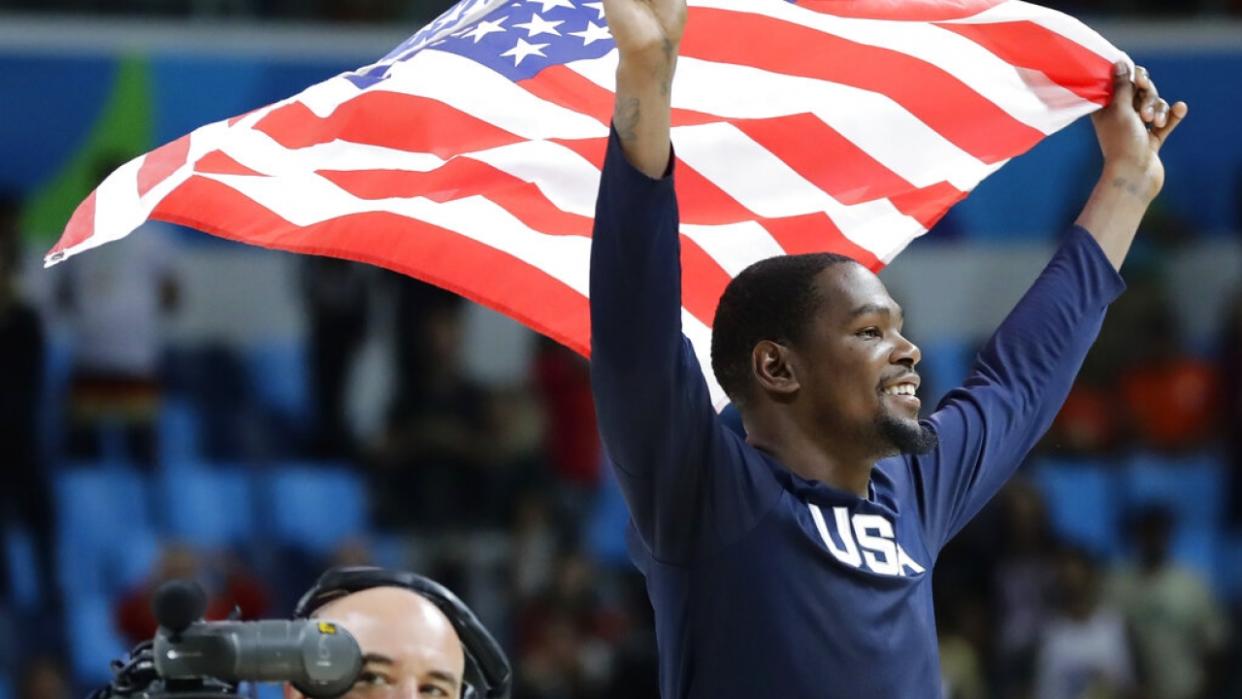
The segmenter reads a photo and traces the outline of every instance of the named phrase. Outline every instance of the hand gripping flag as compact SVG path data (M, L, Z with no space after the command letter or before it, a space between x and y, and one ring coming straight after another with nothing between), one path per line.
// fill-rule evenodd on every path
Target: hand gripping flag
M315 85L289 99L201 128L119 167L78 207L46 261L48 265L126 235L148 218L177 223L248 244L368 262L422 279L492 307L586 355L589 347L588 286L591 216L607 138L617 54L599 0L463 0L379 61ZM682 218L683 326L706 366L714 307L728 280L750 263L768 256L826 250L844 253L878 270L987 176L1043 138L1108 102L1111 63L1124 55L1071 16L1013 0L691 0L673 94L673 137L678 154L677 190ZM708 377L719 405L724 397Z

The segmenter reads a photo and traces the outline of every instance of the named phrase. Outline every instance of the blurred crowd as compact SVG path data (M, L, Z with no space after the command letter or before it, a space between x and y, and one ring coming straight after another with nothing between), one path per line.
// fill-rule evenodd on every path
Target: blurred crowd
M65 263L51 292L35 304L21 288L20 201L0 196L0 420L0 451L7 455L0 494L7 549L0 562L0 698L57 699L80 696L97 676L81 677L77 634L102 623L127 647L154 633L149 597L160 580L194 577L211 589L210 618L287 616L296 597L326 565L373 563L412 567L460 592L508 647L517 668L517 699L644 699L657 696L654 632L642 580L625 559L625 512L600 455L586 362L557 344L539 339L521 373L485 382L465 370L467 301L438 289L376 268L321 258L298 259L305 315L306 411L263 411L266 377L229 346L168 347L161 328L181 307L177 244L161 231L145 231ZM1206 699L1241 696L1238 634L1242 582L1223 554L1209 560L1192 555L1202 540L1242 553L1242 373L1242 294L1233 300L1212 347L1184 342L1161 265L1190 235L1158 219L1140 240L1126 268L1130 290L1114 308L1061 416L1020 477L945 551L935 573L946 696L950 699ZM260 527L225 545L206 546L161 532L151 563L106 590L101 614L84 613L72 590L89 565L60 551L74 518L65 511L64 474L124 467L146 490L139 508L160 509L157 486L186 448L166 420L173 403L193 403L199 468L241 463L251 471L280 461L341 465L363 485L366 530L319 549L274 547ZM382 317L391 317L389 399L378 429L362 435L350 417L349 386L368 338ZM68 327L74 351L59 373L50 324ZM1130 498L1134 472L1173 486ZM1189 498L1176 489L1206 473L1220 477ZM930 382L944 387L962 378L941 376ZM133 514L117 503L115 518ZM327 507L322 518L346 516Z
M24 11L90 13L118 15L226 17L372 23L429 19L454 3L450 0L423 0L416 2L405 0L0 0L0 8ZM1242 0L1049 0L1038 3L1080 16L1149 16L1172 17L1218 16L1226 14L1242 15Z

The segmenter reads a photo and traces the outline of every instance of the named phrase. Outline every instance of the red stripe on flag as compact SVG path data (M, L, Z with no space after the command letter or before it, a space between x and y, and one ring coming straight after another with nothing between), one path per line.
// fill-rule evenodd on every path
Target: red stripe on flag
M424 197L441 203L471 196L481 195L507 210L530 228L546 234L591 236L591 218L566 212L558 208L534 185L485 163L465 157L458 157L430 172L414 172L385 170L339 171L322 170L318 173L352 194L364 199L371 199Z
M230 187L207 178L191 177L160 202L151 218L192 227L228 239L269 248L348 259L382 267L431 283L504 313L586 355L589 351L589 314L587 298L542 271L517 258L446 229L428 223L384 212L357 213L303 227L294 225ZM210 221L202 218L209 211Z
M240 163L224 152L219 150L215 150L206 154L195 163L194 171L198 172L215 174L234 175L263 176L263 173L258 172Z
M683 223L709 225L733 223L755 219L755 214L744 206L709 179L679 159L676 164L674 176L680 216ZM598 169L602 169L607 145L607 139L552 139L557 143L569 148L589 161Z
M97 190L91 192L87 198L78 205L65 227L61 237L53 248L47 254L48 259L57 259L58 254L87 240L95 233L95 222Z
M578 139L564 139L558 138L548 139L552 142L563 146L578 154L598 169L602 168L607 149L608 138L600 138Z
M966 37L1010 64L1042 72L1051 80L1087 100L1103 105L1107 104L1111 96L1110 61L1056 32L1029 21L983 24L937 24L942 28Z
M826 214L816 213L789 217L763 219L759 221L788 254L797 254L823 252L832 252L848 256L874 271L882 269L884 265L874 254L846 238Z
M615 96L613 92L602 87L563 65L553 65L541 71L531 78L517 82L520 86L540 98L592 117L604 124L610 124L614 108ZM719 117L691 110L674 108L671 113L671 125L676 126L710 123L720 121Z
M679 159L675 171L675 186L682 223L690 224L716 224L733 223L756 219L756 214L748 209L706 177Z
M941 21L971 17L1006 0L797 0L797 5L823 13L845 17L917 21Z
M723 292L732 277L701 247L689 237L680 235L680 252L682 275L682 305L689 313L709 327L713 325L715 311Z
M941 135L983 162L994 163L1031 148L1045 134L1019 121L949 73L929 63L892 50L860 44L839 37L767 17L692 6L689 20L696 29L684 36L680 54L705 60L748 65L764 70L849 85L889 96ZM746 42L724 40L720 37L738 36L744 28Z
M147 154L142 163L137 174L137 187L139 196L143 196L152 188L161 182L174 172L186 162L189 151L190 135L185 135L156 149Z
M915 189L906 193L893 195L890 200L893 205L903 213L919 221L925 229L929 229L945 215L951 206L965 198L968 194L945 182L921 189Z
M736 120L731 122L755 141L784 161L801 175L842 203L853 204L886 198L901 212L914 218L927 229L943 216L946 209L967 195L946 182L925 188L917 188L813 115L803 114L760 120Z
M736 120L734 125L814 184L845 204L854 204L886 197L913 189L913 185L882 164L854 143L810 113L758 120Z
M421 97L381 91L365 92L342 104L330 116L321 118L300 102L294 102L274 110L257 122L254 128L267 134L287 148L298 148L338 140L417 152L433 153L445 160L454 155L519 142L523 139L437 100Z

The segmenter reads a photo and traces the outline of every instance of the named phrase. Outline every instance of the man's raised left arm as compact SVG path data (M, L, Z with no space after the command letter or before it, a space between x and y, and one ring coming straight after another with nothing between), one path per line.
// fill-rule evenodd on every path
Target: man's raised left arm
M1161 98L1145 69L1138 68L1132 82L1127 64L1114 65L1114 93L1110 104L1092 117L1104 159L1101 177L1068 237L1036 281L982 349L971 374L962 386L950 392L926 422L940 439L934 453L910 459L929 548L937 551L1000 489L1047 430L1064 401L1087 352L1097 336L1107 307L1125 288L1118 272L1148 207L1164 183L1164 170L1158 154L1161 146L1188 112L1185 103L1170 105Z

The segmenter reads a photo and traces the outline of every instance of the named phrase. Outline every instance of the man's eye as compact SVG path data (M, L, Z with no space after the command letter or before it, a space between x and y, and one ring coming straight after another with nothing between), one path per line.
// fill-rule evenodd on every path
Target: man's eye
M442 697L446 698L451 696L448 690L441 686L440 685L423 685L420 689L420 696L435 697Z
M363 672L358 676L357 684L368 686L386 686L390 684L389 678L379 673L371 672Z
M866 338L878 338L882 335L879 329L875 327L868 327L856 333L858 336Z

